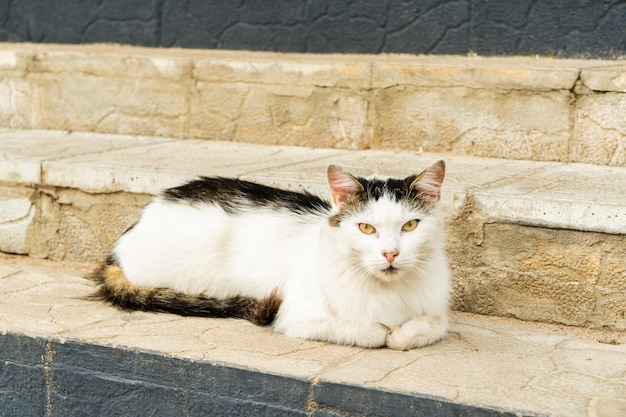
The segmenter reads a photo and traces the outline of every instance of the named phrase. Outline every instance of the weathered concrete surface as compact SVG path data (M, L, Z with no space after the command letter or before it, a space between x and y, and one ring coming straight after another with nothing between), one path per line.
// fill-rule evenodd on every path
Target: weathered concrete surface
M448 165L441 202L447 214L449 255L454 272L453 307L458 310L583 326L626 329L626 169L617 167L492 159L412 152L353 151L272 146L199 140L186 140L79 133L0 131L0 205L3 209L0 225L0 247L2 251L58 260L95 262L104 258L120 234L135 222L141 209L152 194L200 175L234 176L292 189L305 189L328 197L325 172L330 163L342 165L358 175L380 174L398 176L410 176L443 157Z
M623 167L626 163L626 130L623 125L625 66L615 61L383 55L317 55L140 48L105 45L73 46L22 44L0 44L0 107L0 128L65 130L248 142L270 145L291 145L351 149L394 149L513 159L590 163Z
M122 312L102 303L83 299L94 290L91 282L80 277L91 271L92 265L43 261L32 258L0 255L0 406L0 410L24 411L22 415L63 415L71 409L98 415L98 410L140 407L161 416L184 411L190 415L204 415L215 408L259 415L332 415L351 416L377 412L381 415L408 415L421 411L430 416L502 416L538 415L576 417L616 416L626 414L626 335L622 332L596 331L458 313L453 314L451 332L440 344L403 353L386 349L370 350L288 338L239 321L180 317L164 314Z

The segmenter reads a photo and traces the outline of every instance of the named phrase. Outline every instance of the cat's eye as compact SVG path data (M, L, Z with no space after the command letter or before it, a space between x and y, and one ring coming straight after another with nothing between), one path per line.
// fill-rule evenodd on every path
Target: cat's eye
M373 234L376 230L372 225L365 223L359 223L359 227L360 231L366 234Z
M420 220L414 219L406 222L402 227L402 231L409 232L415 230Z

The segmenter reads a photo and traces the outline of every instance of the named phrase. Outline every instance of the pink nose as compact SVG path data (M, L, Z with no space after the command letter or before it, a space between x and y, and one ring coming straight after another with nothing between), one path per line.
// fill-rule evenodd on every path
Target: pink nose
M395 249L391 251L383 251L382 254L390 264L393 263L393 262L397 256L398 256L399 252L397 249Z

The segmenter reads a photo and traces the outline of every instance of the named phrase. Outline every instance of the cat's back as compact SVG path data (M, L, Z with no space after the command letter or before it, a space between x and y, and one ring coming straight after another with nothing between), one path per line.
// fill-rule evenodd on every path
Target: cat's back
M312 214L316 215L327 214L330 209L330 204L326 201L315 195L305 192L300 192L282 189L240 179L219 177L202 177L183 185L165 190L162 196L164 202L176 204L207 205L216 205L226 212L233 215L256 210L274 211L279 212L285 211L300 215Z
M138 222L119 239L114 249L114 255L134 284L173 287L186 292L202 292L213 278L227 281L244 275L252 282L258 282L264 276L288 267L285 260L310 247L316 230L330 212L330 203L310 193L285 190L235 178L202 177L180 186L168 189L151 201L145 208ZM275 254L282 254L282 262Z

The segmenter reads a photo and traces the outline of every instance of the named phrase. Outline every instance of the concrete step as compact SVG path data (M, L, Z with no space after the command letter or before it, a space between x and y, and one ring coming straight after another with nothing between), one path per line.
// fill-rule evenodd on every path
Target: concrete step
M241 321L179 317L173 315L123 311L83 298L93 291L92 283L82 278L94 265L37 260L32 257L0 255L0 414L10 416L124 415L247 416L416 416L442 417L459 416L490 417L550 416L559 417L614 417L626 415L626 333L575 328L454 312L450 334L437 345L405 352L380 349L373 350L291 339Z
M356 151L260 145L232 142L189 140L54 131L0 130L0 251L56 260L94 262L104 258L120 234L135 222L142 207L154 193L201 175L233 176L292 189L305 189L328 197L325 170L329 163L342 165L357 175L381 174L403 176L418 172L438 159L447 160L447 174L443 189L442 204L447 214L448 252L454 274L453 309L462 311L587 327L626 330L626 168L564 163L507 160L402 151Z
M371 149L440 152L476 156L526 160L574 162L626 167L626 66L620 61L389 55L365 55L283 54L258 52L125 47L109 45L4 44L0 46L0 127L8 128L62 130L251 142L269 145L291 145L351 149Z

